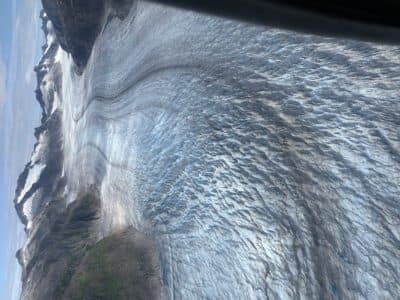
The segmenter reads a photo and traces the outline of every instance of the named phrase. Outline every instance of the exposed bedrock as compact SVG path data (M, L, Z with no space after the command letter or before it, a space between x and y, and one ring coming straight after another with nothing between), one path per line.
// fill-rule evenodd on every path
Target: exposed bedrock
M60 44L63 49L71 54L77 67L77 71L80 73L85 66L90 55L93 44L103 25L105 20L109 16L115 16L122 18L126 15L134 0L60 0L56 1L52 0L42 0L43 6L49 18L52 22L58 39Z

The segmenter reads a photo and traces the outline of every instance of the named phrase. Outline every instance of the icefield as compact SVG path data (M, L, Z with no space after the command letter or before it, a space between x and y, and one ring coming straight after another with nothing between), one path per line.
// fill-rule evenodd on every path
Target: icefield
M103 237L129 225L155 239L159 248L163 299L399 299L400 292L400 47L295 33L144 2L136 1L125 19L109 18L95 41L90 58L82 75L75 72L73 60L57 43L49 23L48 51L53 51L43 94L54 93L54 100L47 113L60 115L59 139L63 158L60 173L66 182L64 192L71 204L83 190L98 186L102 205L100 232ZM30 229L39 215L28 198L39 195L31 191L45 165L37 152L31 162L32 167L18 199L26 198L24 210ZM29 230L27 246L22 250L24 261L30 261ZM61 81L58 89L50 86L55 79Z

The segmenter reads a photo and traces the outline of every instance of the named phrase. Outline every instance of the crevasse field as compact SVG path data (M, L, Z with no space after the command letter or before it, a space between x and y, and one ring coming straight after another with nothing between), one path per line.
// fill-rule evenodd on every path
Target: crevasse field
M68 181L66 192L71 202L84 189L94 185L99 186L102 202L102 228L104 235L129 225L155 238L160 250L164 299L397 299L400 292L400 48L356 41L326 38L283 31L165 7L138 1L124 20L110 19L96 41L88 64L81 77L74 72L72 58L60 48L55 59L61 63L62 84L54 109L61 111L64 161L63 171ZM39 164L32 179L42 171Z

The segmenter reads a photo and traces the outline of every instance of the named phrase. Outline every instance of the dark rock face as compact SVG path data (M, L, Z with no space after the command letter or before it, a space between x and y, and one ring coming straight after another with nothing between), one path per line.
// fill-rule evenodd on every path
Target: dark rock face
M62 48L68 52L70 52L78 68L83 68L90 55L91 48L100 29L105 9L105 1L63 1L43 0L42 2L45 10L53 24L59 41Z
M110 16L116 16L122 18L132 4L133 0L60 0L56 1L52 0L42 0L43 6L49 18L52 22L59 42L62 48L71 54L76 64L78 72L81 72L90 56L91 50L94 42L104 23L104 18Z

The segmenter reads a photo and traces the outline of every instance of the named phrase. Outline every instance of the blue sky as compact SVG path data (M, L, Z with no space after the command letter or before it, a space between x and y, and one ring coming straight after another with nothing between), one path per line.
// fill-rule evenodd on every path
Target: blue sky
M34 144L33 129L39 124L40 114L39 107L35 101L34 91L36 84L36 79L33 68L40 58L40 48L43 43L43 38L39 16L41 7L39 0L0 0L0 7L0 300L10 300L18 298L19 271L15 257L15 251L19 247L24 238L24 233L14 210L12 202L17 178L30 156Z
M0 6L0 28L2 29L0 32L0 40L2 48L1 52L5 61L8 61L9 57L10 47L6 46L9 45L12 38L12 33L10 29L11 29L12 23L13 5L11 0L8 1L1 1ZM5 30L8 28L10 30Z

